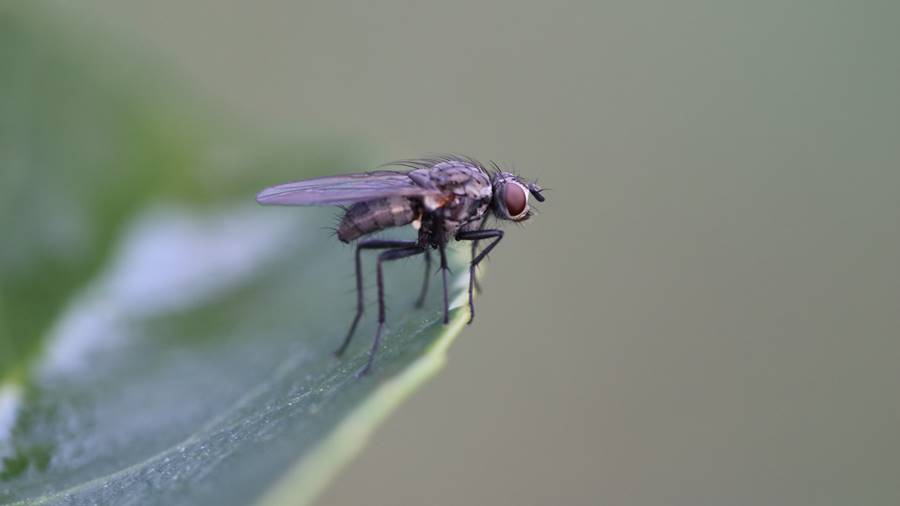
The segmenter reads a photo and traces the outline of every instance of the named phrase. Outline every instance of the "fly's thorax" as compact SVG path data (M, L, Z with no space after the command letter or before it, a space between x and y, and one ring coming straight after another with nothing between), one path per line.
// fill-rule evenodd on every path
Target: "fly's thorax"
M452 199L462 197L479 200L485 198L490 199L492 194L492 187L491 180L487 172L481 167L469 162L461 160L445 160L429 166L410 171L409 176L421 186L430 189L437 190L435 195L428 196L423 199L426 211L433 211L444 206Z
M465 196L456 198L453 203L446 206L439 211L445 223L445 227L449 232L454 234L463 225L470 222L480 221L487 212L490 204L490 199L477 199Z
M450 200L442 207L430 212L424 212L419 232L421 244L430 244L435 245L448 242L461 230L471 228L471 224L480 222L489 210L490 198L477 199L465 196L456 196Z
M481 220L488 211L492 197L492 186L490 177L484 169L467 161L457 160L450 160L437 163L427 168L418 169L414 178L422 184L437 190L435 194L426 196L422 200L424 215L420 235L429 242L435 244L448 241L461 229L469 223Z
M347 210L338 227L337 234L339 239L344 242L348 242L367 234L388 228L406 225L412 223L419 215L418 205L406 197L389 197L354 204Z

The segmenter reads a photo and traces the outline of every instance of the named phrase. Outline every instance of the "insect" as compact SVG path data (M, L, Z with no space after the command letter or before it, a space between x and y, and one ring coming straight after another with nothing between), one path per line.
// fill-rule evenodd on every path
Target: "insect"
M504 236L503 230L484 228L489 216L521 223L534 213L529 204L529 194L542 203L545 199L540 186L501 169L493 162L490 169L467 156L445 155L431 158L399 161L385 165L406 170L385 170L316 178L278 185L265 189L257 195L257 202L264 205L308 206L325 205L343 206L345 212L337 228L337 238L346 244L357 239L355 257L357 309L347 334L335 355L342 355L350 343L364 311L363 282L361 268L361 251L366 250L383 250L377 257L378 326L363 375L370 371L381 340L385 318L383 263L417 255L424 255L425 277L415 307L422 307L428 290L432 248L438 250L443 284L444 323L449 323L446 246L450 240L471 241L472 254L468 292L470 315L468 323L474 318L473 292L477 286L476 267ZM388 228L409 225L418 230L416 241L365 239L367 235ZM480 241L490 241L479 253L478 246Z

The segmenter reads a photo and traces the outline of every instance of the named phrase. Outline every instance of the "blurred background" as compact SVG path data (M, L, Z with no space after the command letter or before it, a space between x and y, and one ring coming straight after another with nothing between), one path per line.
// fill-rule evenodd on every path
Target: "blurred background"
M211 0L135 2L84 0L71 13L109 29L182 73L196 90L260 131L345 138L367 148L367 167L337 166L335 172L367 169L384 161L446 151L496 160L551 189L536 218L510 231L491 257L475 322L453 345L447 368L391 417L364 451L318 500L321 505L358 504L897 504L900 500L900 399L900 331L900 61L899 5L894 2L739 2L687 1L314 2Z

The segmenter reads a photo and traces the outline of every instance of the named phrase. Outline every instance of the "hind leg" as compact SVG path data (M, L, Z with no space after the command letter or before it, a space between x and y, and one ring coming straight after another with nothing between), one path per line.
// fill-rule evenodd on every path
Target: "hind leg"
M375 336L366 366L359 373L360 376L367 374L371 369L374 362L374 358L379 347L386 318L384 299L384 286L382 266L383 262L404 258L424 253L426 249L419 246L393 249L380 253L377 260L377 282L379 311L378 320L378 325Z
M364 303L363 284L361 264L361 252L365 249L386 249L407 248L416 246L415 241L397 241L375 240L367 240L358 243L355 253L355 263L357 298L357 311L349 330L341 345L335 352L335 356L341 356L345 351L351 342L358 324L364 312Z

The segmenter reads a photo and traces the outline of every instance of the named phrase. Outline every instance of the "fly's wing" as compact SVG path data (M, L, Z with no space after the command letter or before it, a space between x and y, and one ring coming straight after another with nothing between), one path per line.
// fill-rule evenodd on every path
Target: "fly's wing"
M386 197L394 196L421 197L436 194L436 190L422 187L409 177L406 172L394 171L375 171L371 172L316 178L278 185L265 189L257 195L257 202L266 205L306 206L321 205L344 205Z

